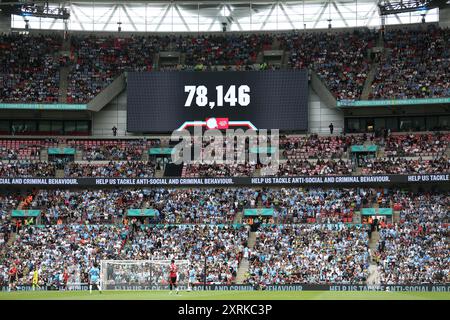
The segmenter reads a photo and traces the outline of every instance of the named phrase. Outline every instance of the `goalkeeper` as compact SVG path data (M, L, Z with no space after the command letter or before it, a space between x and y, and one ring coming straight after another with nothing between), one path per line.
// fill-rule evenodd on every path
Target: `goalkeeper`
M40 288L39 283L39 275L38 268L37 265L33 273L32 284L32 290L35 291L37 286L39 288Z

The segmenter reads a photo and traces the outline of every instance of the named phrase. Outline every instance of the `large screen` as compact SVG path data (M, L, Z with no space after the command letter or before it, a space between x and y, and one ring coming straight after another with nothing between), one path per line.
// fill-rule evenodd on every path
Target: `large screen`
M127 80L127 130L131 132L171 132L178 129L187 129L193 126L204 126L210 129L224 129L234 127L247 127L253 129L272 129L306 131L308 127L308 75L307 70L299 70L277 71L233 71L189 72L185 71L153 72L129 72Z

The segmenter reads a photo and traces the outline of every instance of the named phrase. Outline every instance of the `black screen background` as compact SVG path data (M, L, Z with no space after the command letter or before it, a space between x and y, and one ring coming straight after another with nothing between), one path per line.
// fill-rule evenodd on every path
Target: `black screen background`
M132 132L170 132L178 128L186 121L204 121L208 118L213 117L229 118L230 121L250 121L259 129L272 129L306 131L308 127L308 75L307 70L299 70L269 71L253 71L191 72L187 71L149 72L129 72L127 78L127 131ZM208 101L216 100L216 85L223 85L225 94L230 85L240 86L244 84L250 86L250 104L244 107L238 105L234 107L229 106L209 108L195 106L195 96L190 108L184 106L188 93L184 92L184 85L205 85L208 89Z

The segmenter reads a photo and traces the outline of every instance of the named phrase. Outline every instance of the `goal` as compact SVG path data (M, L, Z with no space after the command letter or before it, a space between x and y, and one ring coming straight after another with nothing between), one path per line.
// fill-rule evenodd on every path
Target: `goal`
M101 283L102 290L164 290L169 288L169 267L172 260L101 260L101 273L100 277ZM180 290L187 289L188 282L189 260L174 260L178 270L178 276L177 283Z

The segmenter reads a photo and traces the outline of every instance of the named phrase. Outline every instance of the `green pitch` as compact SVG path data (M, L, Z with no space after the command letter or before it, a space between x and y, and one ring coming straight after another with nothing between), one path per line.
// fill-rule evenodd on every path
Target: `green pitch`
M101 294L96 291L91 294L87 291L24 291L20 292L0 292L0 300L10 299L11 300L19 299L30 300L134 300L278 300L370 300L450 300L450 292L346 292L312 291L213 291L201 292L202 291L193 292L181 291L177 296L174 292L171 296L168 291L105 291Z

